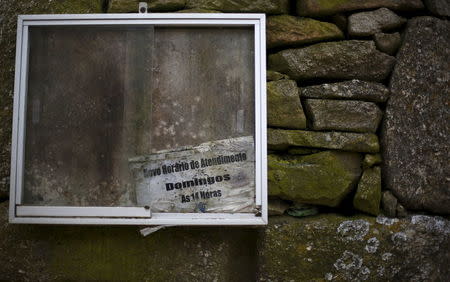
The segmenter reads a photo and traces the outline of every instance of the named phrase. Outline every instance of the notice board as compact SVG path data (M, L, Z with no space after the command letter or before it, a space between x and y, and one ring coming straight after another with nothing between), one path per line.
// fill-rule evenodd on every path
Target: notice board
M221 224L265 224L267 220L265 89L265 58L264 15L232 14L205 15L199 14L139 14L135 15L39 15L19 17L16 74L11 193L10 222L27 223L121 224L193 224L198 225Z

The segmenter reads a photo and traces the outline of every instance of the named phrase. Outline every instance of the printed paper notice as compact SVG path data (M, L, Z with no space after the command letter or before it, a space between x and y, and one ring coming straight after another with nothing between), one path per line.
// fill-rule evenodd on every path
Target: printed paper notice
M146 156L137 157L130 160L130 167L134 176L138 205L149 206L153 212L191 213L196 212L201 213L205 212L214 213L253 213L255 206L255 169L254 140L252 136L247 136L204 143L194 147L176 149Z

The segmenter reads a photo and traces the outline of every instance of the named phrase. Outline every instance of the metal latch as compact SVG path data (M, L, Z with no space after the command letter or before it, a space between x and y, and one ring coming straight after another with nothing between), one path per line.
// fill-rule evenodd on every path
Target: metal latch
M138 13L147 13L148 11L148 4L145 2L139 2L138 9Z

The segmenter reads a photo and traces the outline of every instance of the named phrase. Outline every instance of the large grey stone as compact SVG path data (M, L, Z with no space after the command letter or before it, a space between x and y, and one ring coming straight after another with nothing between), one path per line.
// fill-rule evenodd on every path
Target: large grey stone
M439 213L450 214L450 208L450 144L449 140L450 132L450 78L449 74L450 66L450 49L445 46L450 46L450 22L431 17L418 17L409 21L406 30L403 44L398 54L398 61L391 79L391 97L387 104L382 134L384 167L384 183L398 198L407 209L423 209Z
M302 16L323 16L332 15L341 12L356 10L372 9L384 7L394 10L405 11L410 11L419 10L424 8L423 4L421 0L297 0L297 13Z
M376 153L380 149L377 135L370 133L329 132L319 132L299 130L268 129L268 143L269 149L276 150L285 150L291 147L307 147L316 148L335 149L354 152L361 152Z
M287 46L292 46L323 41L334 39L343 39L344 37L343 33L336 25L308 18L301 18L288 15L281 15L277 16L272 16L267 18L267 44L268 48Z
M434 14L441 16L450 16L450 1L446 0L424 0L424 3L428 10Z
M269 126L297 129L301 129L306 128L306 119L300 102L299 91L295 81L284 79L267 83L267 93L268 113L268 117L267 121Z
M404 18L400 17L396 14L390 10L386 8L381 8L374 11L355 13L348 17L348 32L350 36L368 36L373 35L382 31L386 31L398 28L403 25L406 21Z
M300 203L323 205L334 207L340 204L342 200L356 185L361 172L360 163L360 155L355 153L349 153L330 151L326 151L306 156L292 156L268 155L268 175L269 195L278 197Z
M305 99L304 102L305 108L311 128L314 130L335 130L357 132L368 132L375 133L382 118L382 112L375 103L370 102L354 101L315 99Z
M282 72L297 80L304 80L320 78L325 79L358 79L372 81L380 81L385 79L389 75L396 59L388 55L377 50L373 41L367 41L351 40L349 41L331 42L321 43L303 48L295 49L288 49L269 56L269 63L270 69Z
M298 219L286 216L271 218L267 227L262 233L262 237L258 244L258 276L256 281L435 281L447 281L450 276L450 222L440 217L418 215L399 220L382 217L377 217L358 215L351 217L333 214L320 214L320 215Z
M270 14L287 14L289 11L289 0L232 0L234 1L226 0L186 0L186 8L200 8L204 9L217 10L225 12L260 12Z
M401 37L400 33L396 32L397 33L378 33L373 36L377 48L381 51L394 56L401 44Z
M376 102L385 102L389 96L389 90L383 84L374 82L368 82L354 79L352 80L341 82L303 87L300 92L301 97L329 99L352 99Z

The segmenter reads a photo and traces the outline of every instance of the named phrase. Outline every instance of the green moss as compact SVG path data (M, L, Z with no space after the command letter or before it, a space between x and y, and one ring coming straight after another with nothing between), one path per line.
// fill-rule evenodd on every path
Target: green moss
M125 13L132 12L137 13L139 4L139 0L108 0L108 5L107 12L110 13Z
M345 6L354 0L299 0L297 4L297 11L299 15L306 16L321 16L330 15L338 12L344 9L340 6Z
M51 4L50 10L52 14L56 14L61 13L61 14L68 13L72 13L76 14L81 13L102 13L104 0L60 0L58 1L52 1L52 6Z
M149 1L148 7L150 11L174 11L182 9L185 7L185 0L152 0L154 1Z
M384 281L388 275L395 275L395 269L390 270L392 265L398 266L403 264L403 256L396 256L391 238L393 233L405 229L404 224L399 222L389 225L383 225L377 224L374 217L359 215L349 217L333 214L320 214L312 217L296 218L282 216L271 218L271 222L261 238L258 248L260 259L260 276L266 281L327 281L326 274L334 277L333 281ZM380 244L368 253L367 248L371 238ZM364 226L368 227L359 239L351 238L355 233L362 230ZM366 279L361 278L361 270L365 267L369 268L370 272ZM342 258L348 267L343 269L336 266ZM339 232L339 227L346 223L351 223L347 230ZM380 266L386 269L384 273L379 272ZM382 255L387 253L392 256L387 258ZM357 263L361 258L361 264ZM354 258L356 262L352 264Z
M269 48L285 46L296 46L311 43L335 39L343 39L344 36L341 30L334 24L320 21L308 18L301 18L288 15L282 15L278 16L267 17L267 43Z
M186 0L186 8L200 8L204 9L217 10L227 12L260 12L270 14L284 14L289 12L289 0L240 0L228 1L206 0Z
M288 150L288 152L289 154L294 155L306 155L320 152L320 150L318 149L307 148L301 147L293 147Z
M226 228L185 228L179 227L162 230L145 237L140 236L136 227L56 227L42 232L41 237L48 233L52 236L50 249L51 253L51 272L61 279L78 281L82 280L129 281L196 281L200 279L204 281L234 281L240 277L251 280L254 273L254 259L256 230L244 229L239 230Z
M333 10L342 5L352 2L352 0L317 0L314 2L318 3L316 4L320 9L329 10Z
M360 156L357 154L326 151L319 153L301 157L295 156L287 156L269 155L268 160L268 173L269 195L273 196L277 196L283 199L290 200L301 203L324 205L333 207L338 205L345 196L353 189L360 174Z
M299 95L299 90L295 81L283 79L284 80L273 81L267 83L268 123L269 126L298 129L306 128L306 118L301 105Z
M275 71L267 70L266 77L267 77L267 81L277 81L283 79L288 79L290 78L286 75Z
M375 165L380 164L381 164L382 160L381 154L366 154L363 161L363 168L369 168Z
M193 9L188 9L177 11L177 13L221 13L220 11L214 10L205 9L197 8L191 8Z
M396 10L411 11L416 10L420 10L424 8L422 1L418 0L391 0L389 1L383 0L316 0L297 0L297 11L299 15L306 16L327 16L342 12L357 10L373 9L383 7Z

